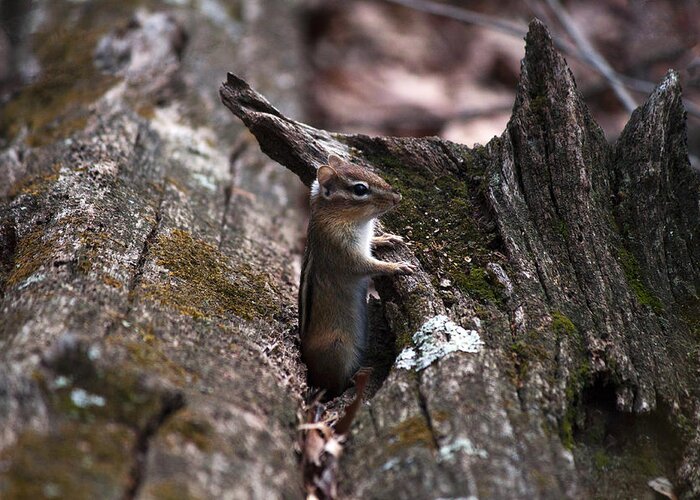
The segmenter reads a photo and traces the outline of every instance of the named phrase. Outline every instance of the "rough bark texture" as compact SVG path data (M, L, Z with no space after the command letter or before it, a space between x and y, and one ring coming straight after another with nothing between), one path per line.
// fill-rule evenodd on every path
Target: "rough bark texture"
M35 51L59 54L44 60L43 79L23 90L3 109L4 132L19 134L0 156L2 200L0 213L0 498L296 498L301 490L301 477L294 451L302 378L294 344L295 296L298 266L294 257L303 222L296 179L260 154L250 136L218 103L216 84L231 66L249 69L246 74L295 114L298 94L287 82L301 79L288 68L294 67L299 47L290 2L248 2L228 12L215 1L202 10L187 8L137 12L124 2L48 3L43 14L72 32L67 36L56 25L44 25L34 41ZM275 47L286 47L278 59L267 57L264 68L253 64L263 48L275 54ZM28 133L13 127L12 114L32 125ZM267 20L279 17L289 20L273 27Z
M301 185L292 174L263 156L246 130L218 104L211 83L233 68L284 110L284 115L237 76L230 75L220 91L223 101L257 138L264 152L309 184L318 165L333 151L379 172L405 195L400 208L385 218L387 229L405 236L410 245L381 254L383 258L412 260L422 270L414 276L376 281L381 300L372 304L374 373L388 376L359 414L339 470L342 495L353 498L478 497L482 498L645 497L650 478L667 475L683 498L700 497L698 370L700 363L700 226L699 181L687 162L684 115L677 78L672 72L633 117L616 145L608 144L582 102L570 72L540 22L532 23L513 115L506 132L485 146L470 148L435 138L407 139L339 135L311 128L286 116L299 116L300 46L294 7L283 1L243 2L230 11L213 1L200 10L183 7L133 14L130 2L50 2L45 19L59 19L51 9L66 9L69 34L45 24L33 48L44 72L4 106L0 127L11 140L0 155L0 498L298 498L302 492L296 428L305 388L296 339L296 294L304 216L300 205Z

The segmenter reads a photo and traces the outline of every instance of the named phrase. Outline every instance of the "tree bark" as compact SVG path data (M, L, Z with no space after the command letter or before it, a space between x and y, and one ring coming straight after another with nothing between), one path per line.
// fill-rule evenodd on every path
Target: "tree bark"
M301 56L291 3L265 1L245 4L240 12L211 12L189 8L137 13L126 3L50 3L40 8L48 21L33 40L37 54L60 52L61 60L42 59L42 79L15 96L3 110L4 132L18 134L0 156L3 201L0 210L1 277L0 346L0 498L297 498L303 486L294 451L302 374L294 338L297 240L303 223L298 182L258 152L248 133L217 103L216 84L228 68L238 67L292 112L298 110L298 93L283 81L301 81L295 60ZM261 50L280 54L257 66Z
M541 23L532 22L512 119L504 133L484 146L468 147L435 138L374 138L320 131L286 116L300 117L303 64L294 4L270 0L244 3L238 12L183 8L135 14L123 4L70 3L71 36L50 25L38 33L35 49L44 70L40 79L7 102L0 125L10 141L0 153L0 291L0 498L295 498L302 495L302 473L296 450L305 388L296 335L296 296L304 217L302 180L307 186L332 151L378 172L404 194L400 207L384 219L386 229L404 236L410 245L382 252L381 258L412 261L421 268L417 275L376 280L380 301L372 301L372 397L360 411L339 467L341 495L351 498L421 497L553 498L650 496L647 481L665 475L683 499L700 496L699 393L700 183L687 162L684 113L677 76L671 72L630 121L617 143L610 146L583 103L571 74ZM220 92L224 103L253 134L270 160L259 152L250 135L215 101L210 82L233 68L283 109L279 111L240 78L230 73ZM74 82L61 77L85 70ZM110 30L120 15L125 27ZM45 5L48 20L60 17Z

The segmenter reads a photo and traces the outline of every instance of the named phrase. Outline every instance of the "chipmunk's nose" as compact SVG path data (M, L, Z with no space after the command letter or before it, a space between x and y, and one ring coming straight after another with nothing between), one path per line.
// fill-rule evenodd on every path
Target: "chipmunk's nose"
M399 203L400 202L402 198L401 194L396 191L397 190L392 190L393 197L393 201L395 205Z

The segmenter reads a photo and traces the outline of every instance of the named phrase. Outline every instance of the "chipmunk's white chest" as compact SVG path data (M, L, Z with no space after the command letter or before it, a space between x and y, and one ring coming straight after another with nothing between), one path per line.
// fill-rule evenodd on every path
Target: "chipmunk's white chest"
M365 223L364 223L358 227L357 242L360 252L367 257L371 257L371 245L372 239L374 235L375 223L376 219L373 219Z

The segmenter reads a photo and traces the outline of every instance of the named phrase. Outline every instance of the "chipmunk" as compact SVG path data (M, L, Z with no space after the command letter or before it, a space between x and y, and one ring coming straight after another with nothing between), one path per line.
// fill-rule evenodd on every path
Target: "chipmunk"
M299 293L299 324L301 341L302 359L308 367L308 385L326 390L326 398L339 395L348 387L350 379L360 366L366 343L368 326L367 295L370 277L376 275L409 274L415 272L415 267L407 262L386 262L374 258L370 252L373 247L393 245L404 241L399 236L386 234L374 237L376 219L399 203L401 195L380 177L363 168L345 161L335 155L329 155L328 164L318 168L316 180L312 184L310 200L311 211Z

